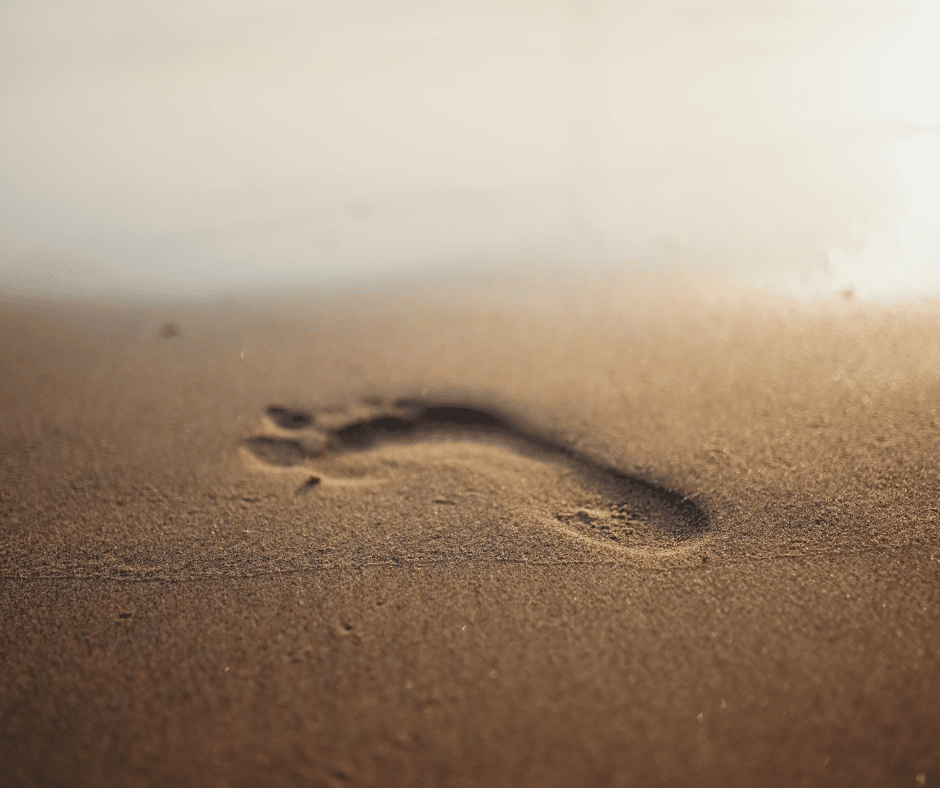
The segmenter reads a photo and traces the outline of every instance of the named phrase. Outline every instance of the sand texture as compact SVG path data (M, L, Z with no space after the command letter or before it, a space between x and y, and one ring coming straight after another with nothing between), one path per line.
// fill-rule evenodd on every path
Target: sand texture
M3 297L0 306L0 783L15 785L571 786L933 785L940 776L940 307L804 304L754 293L647 282L466 282L387 285L169 307Z

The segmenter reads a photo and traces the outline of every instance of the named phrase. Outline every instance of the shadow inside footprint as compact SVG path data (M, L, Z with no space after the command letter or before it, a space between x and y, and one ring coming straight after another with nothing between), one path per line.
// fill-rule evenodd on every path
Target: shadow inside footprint
M279 428L291 430L300 429L309 426L312 422L312 418L311 414L278 406L271 406L267 408L266 413Z
M693 500L677 492L606 465L565 445L529 429L505 413L472 405L416 399L401 399L373 417L318 431L319 440L316 444L288 438L254 437L246 441L245 446L260 459L272 465L295 466L323 453L335 455L367 451L385 444L412 444L430 441L463 440L506 447L515 452L541 461L563 466L579 477L602 497L603 505L556 514L556 520L569 529L596 540L624 545L663 541L683 541L701 536L707 527L706 515ZM297 431L315 422L311 414L273 406L266 411L276 426Z

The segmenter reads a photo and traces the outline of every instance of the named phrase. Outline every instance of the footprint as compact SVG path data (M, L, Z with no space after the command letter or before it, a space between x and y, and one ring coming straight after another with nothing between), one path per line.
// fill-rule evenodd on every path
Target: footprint
M301 442L296 440L263 436L256 436L245 441L246 447L261 460L271 465L283 467L291 467L303 463L310 455L310 450Z
M283 429L296 430L304 428L310 425L312 421L312 416L307 413L277 406L269 406L266 411L267 414L275 424Z
M558 489L575 489L573 503L557 507L557 501L545 501L545 507L556 507L543 513L559 528L615 549L634 547L669 547L703 536L709 523L699 505L686 496L603 464L551 438L526 428L521 422L500 411L469 404L418 399L401 399L384 408L374 400L350 411L332 410L315 414L274 405L265 411L273 432L282 431L288 435L258 435L245 440L243 446L262 463L273 466L313 471L345 455L379 453L379 448L458 441L498 446L559 470ZM295 495L311 494L328 484L328 476L318 470L316 475L309 474ZM435 506L457 507L451 496L432 495ZM394 458L384 457L385 465L398 465ZM332 484L354 484L357 480L344 480Z

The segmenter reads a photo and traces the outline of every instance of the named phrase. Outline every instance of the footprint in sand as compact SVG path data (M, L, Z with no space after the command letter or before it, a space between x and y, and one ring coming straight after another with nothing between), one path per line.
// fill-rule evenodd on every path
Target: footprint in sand
M528 428L505 413L471 404L405 398L387 406L373 401L354 408L311 413L273 405L266 410L269 433L246 438L243 448L264 465L304 474L295 495L303 496L339 486L351 487L385 483L392 467L400 472L412 461L412 478L424 466L463 465L479 477L490 466L489 481L472 484L454 481L458 494L427 490L428 504L438 511L490 494L499 500L515 496L565 532L615 549L637 547L674 548L704 535L708 521L696 503L681 494L612 468ZM440 486L440 478L413 479L412 492L423 483Z

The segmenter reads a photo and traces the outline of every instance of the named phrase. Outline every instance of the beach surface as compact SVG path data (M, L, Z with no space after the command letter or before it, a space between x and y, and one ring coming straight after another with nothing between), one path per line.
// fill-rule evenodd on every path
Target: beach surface
M289 785L346 786L778 785L929 786L940 781L940 305L873 306L845 298L807 303L736 287L596 276L593 282L557 275L541 279L406 281L166 306L6 294L0 301L0 769L10 785Z

